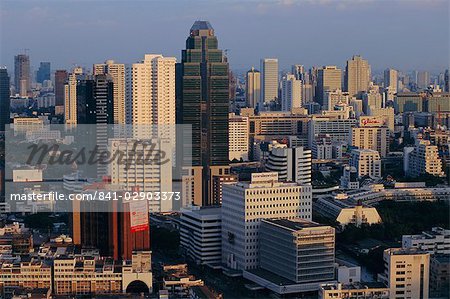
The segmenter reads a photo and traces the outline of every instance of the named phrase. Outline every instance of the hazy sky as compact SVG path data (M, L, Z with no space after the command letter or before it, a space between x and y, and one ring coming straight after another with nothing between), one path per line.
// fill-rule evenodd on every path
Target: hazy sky
M368 59L374 71L390 67L406 70L421 69L434 71L443 69L449 65L450 24L449 17L449 0L288 0L258 1L232 0L212 1L184 0L148 1L141 0L117 1L113 0L77 1L0 0L0 64L12 68L14 55L28 48L32 66L35 70L40 61L50 61L53 69L70 67L75 64L87 67L110 58L123 63L130 63L140 60L145 53L161 53L166 56L175 56L178 60L191 26L196 19L210 20L219 40L219 48L229 49L229 60L233 69L247 69L253 65L259 68L259 59L263 57L277 57L283 69L292 64L303 64L307 66L328 64L342 66L354 54L359 54Z

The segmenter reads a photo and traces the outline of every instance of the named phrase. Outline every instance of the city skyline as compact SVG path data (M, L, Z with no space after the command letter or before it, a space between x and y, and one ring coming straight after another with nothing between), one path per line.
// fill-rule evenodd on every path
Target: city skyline
M184 1L151 2L141 1L130 2L82 1L3 1L0 5L0 27L2 39L9 41L0 47L1 65L6 65L11 71L14 55L29 49L32 70L37 70L40 61L51 61L52 69L69 68L75 65L91 68L93 63L100 63L111 58L120 63L130 64L139 60L143 53L161 53L166 56L174 56L180 61L180 50L184 48L183 40L189 27L194 20L209 20L221 38L219 47L227 50L231 69L242 71L258 66L260 58L279 58L280 69L288 69L290 65L299 63L308 66L336 65L342 68L353 55L360 55L367 59L376 73L388 67L406 71L415 70L441 71L449 66L449 44L444 42L449 33L448 19L448 1L443 0L417 1L392 1L351 0L347 1L246 1L241 3L236 1L220 1L213 4L203 1L188 2ZM270 17L271 22L260 22L264 17ZM115 17L120 10L123 22ZM15 21L19 17L24 20L20 24Z

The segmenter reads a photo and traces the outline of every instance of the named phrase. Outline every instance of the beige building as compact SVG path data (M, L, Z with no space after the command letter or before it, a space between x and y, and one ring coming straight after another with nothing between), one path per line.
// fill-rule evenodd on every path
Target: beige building
M290 111L294 108L300 108L302 105L302 81L297 79L294 75L288 74L282 78L281 83L281 111Z
M113 92L114 114L114 124L125 124L126 122L125 94L126 85L125 84L125 64L116 63L112 60L108 60L103 64L94 64L93 69L94 75L107 74L112 78L113 84Z
M355 55L351 59L347 61L345 77L345 90L349 92L350 96L355 96L359 94L368 90L371 79L371 71L370 66L367 60L364 60L360 55Z
M343 227L350 224L360 227L361 225L366 224L370 225L383 222L376 208L359 203L348 199L348 196L344 194L339 194L335 196L326 196L320 197L315 201L313 206L314 210L323 216L337 222Z
M18 287L35 289L38 288L44 288L51 289L52 279L52 274L51 267L40 260L31 259L28 261L21 261L21 262L2 260L0 262L0 294L4 295L12 292L13 289Z
M370 108L369 111L369 115L372 116L376 117L380 117L384 119L384 124L389 128L390 132L394 132L395 119L395 115L394 108L392 107L389 107L385 108Z
M262 111L266 109L268 104L278 98L278 75L279 77L278 70L278 59L272 58L264 58L266 59L261 59L260 63L261 79L261 97L259 110Z
M363 111L365 115L369 115L371 109L378 109L382 108L383 104L383 100L382 96L379 92L379 90L378 86L375 87L371 84L368 91L363 93L362 96Z
M380 155L377 151L370 149L355 149L351 151L350 166L355 167L358 173L358 177L369 176L373 178L381 178L381 162Z
M392 89L395 92L397 92L398 86L398 74L397 70L388 68L384 72L384 87Z
M322 284L319 290L319 299L348 299L352 298L371 299L389 299L389 290L383 283L375 282L355 282L357 283L345 284L338 283L328 284Z
M248 117L242 116L238 116L233 113L229 113L229 160L231 161L235 159L239 161L241 160L248 161L249 147L249 124Z
M324 92L324 102L322 108L322 110L334 110L335 106L344 104L348 105L349 103L349 95L347 92L343 92L339 87L339 89L333 90L329 90Z
M390 299L403 299L414 298L429 299L429 279L430 257L429 253L415 250L407 250L399 248L391 248L385 250L383 254L385 269L384 273L379 274L379 279L387 285L390 291Z
M118 264L110 258L96 257L62 257L54 259L53 290L54 294L59 295L81 295L104 294L119 294L129 292L133 289L139 286L145 286L142 292L152 292L152 283L151 260L150 252L134 252L131 261L124 261L123 264Z
M429 141L422 140L413 148L404 148L404 170L407 175L413 177L417 177L424 174L428 174L441 177L446 176L442 169L442 161L439 155L437 146L433 145L430 145Z
M369 149L373 150L378 151L381 157L386 157L389 147L389 129L386 127L365 126L361 127L353 127L351 130L351 138L350 142L352 146L358 147L360 149Z
M252 67L252 69L247 72L246 77L246 100L248 107L255 108L260 100L261 94L261 76L260 72Z
M317 74L317 81L316 92L315 97L316 95L316 101L322 106L324 106L324 96L326 91L334 91L342 88L342 73L341 69L340 69L335 66L323 66L322 68L318 69Z
M175 147L175 68L176 58L172 57L164 57L159 54L145 54L144 60L139 63L132 64L129 76L130 85L127 94L128 100L127 123L133 124L133 130L137 130L137 134L142 135L146 138L150 135L147 131L153 126L158 125L157 135L171 139L171 144Z
M67 82L64 87L64 110L65 124L77 124L77 77L83 73L82 67L75 67L72 72L69 76Z

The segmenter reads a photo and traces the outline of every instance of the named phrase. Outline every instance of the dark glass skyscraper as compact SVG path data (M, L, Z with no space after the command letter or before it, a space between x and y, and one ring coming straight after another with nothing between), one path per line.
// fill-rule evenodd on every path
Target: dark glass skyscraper
M210 23L206 21L196 21L190 29L190 34L186 41L186 49L182 51L182 61L177 66L177 122L181 124L187 124L192 126L192 166L199 166L203 167L202 176L202 204L211 204L212 193L212 178L217 175L228 175L228 153L229 149L228 140L229 79L229 67L222 50L218 49L218 40Z
M10 123L10 79L8 75L7 70L6 68L0 68L0 131L5 131L5 125Z
M68 78L68 72L65 70L56 70L55 75L55 82L54 86L55 94L55 105L58 106L64 106L64 86Z
M15 63L15 74L14 81L16 93L17 93L21 96L26 97L31 90L30 69L30 60L28 55L24 54L20 54L15 57L14 61Z
M36 82L41 83L41 84L46 80L50 80L50 73L51 69L50 62L41 62L38 70L36 76Z

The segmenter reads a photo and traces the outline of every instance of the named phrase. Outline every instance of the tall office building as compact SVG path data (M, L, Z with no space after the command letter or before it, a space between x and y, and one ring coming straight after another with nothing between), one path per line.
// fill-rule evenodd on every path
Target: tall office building
M85 78L77 81L76 90L76 124L90 124L95 125L95 139L99 149L99 152L106 152L108 148L108 126L114 123L113 85L112 79L107 75L96 75L91 78ZM97 177L102 177L107 175L107 164L103 163L97 163Z
M401 299L414 298L429 299L430 257L429 253L411 249L393 248L384 250L383 257L385 268L384 273L380 274L380 279L387 284L390 291L390 299Z
M50 62L40 62L40 66L37 72L36 77L36 82L41 84L46 80L50 80L51 65Z
M4 131L5 129L5 125L8 125L10 122L10 79L6 68L0 68L0 131Z
M0 132L5 131L5 125L8 125L10 122L10 79L8 75L7 69L0 67ZM0 155L0 202L3 202L5 199L5 184L4 155ZM0 146L0 151L5 151L5 143L1 141Z
M371 71L370 66L367 60L364 60L360 55L355 55L351 59L347 61L345 76L345 91L349 92L350 96L356 96L362 92L367 91L369 87L369 83L371 82Z
M94 75L104 74L108 74L112 79L114 92L114 124L125 124L126 122L125 92L126 87L125 84L125 65L123 64L116 63L112 60L108 60L103 64L94 64L93 71Z
M31 89L30 66L30 60L28 55L24 54L20 54L15 56L15 79L14 81L16 93L23 97L27 97Z
M430 83L430 76L429 72L425 71L420 71L418 72L417 73L417 87L420 89L427 89Z
M77 124L77 83L80 76L82 75L83 71L81 67L75 67L72 72L68 77L68 79L64 87L64 120L65 124Z
M271 102L275 101L278 97L278 59L270 58L265 58L260 60L261 82L261 98L259 108L260 111L262 111L269 108Z
M290 111L294 108L300 108L302 105L302 81L298 79L292 74L287 74L289 75L284 76L281 82L281 105L282 111Z
M229 171L228 111L229 107L229 66L224 57L222 50L218 49L218 40L210 23L206 21L196 21L190 29L190 34L186 41L186 49L182 51L182 62L177 65L177 113L178 123L192 126L192 139L183 143L184 150L191 153L192 157L191 161L185 161L186 166L193 166L199 171L198 166L202 166L202 182L196 181L197 186L202 185L202 194L197 194L198 198L194 200L195 204L209 204L214 196L212 196L212 184L214 176L227 175Z
M247 106L252 108L256 108L257 105L260 100L261 94L261 79L260 72L252 67L252 69L247 72L246 77L246 98Z
M108 202L90 201L73 201L73 213L70 213L71 231L74 244L86 247L91 247L98 248L101 255L113 257L116 260L123 260L130 259L135 251L142 250L150 250L150 236L148 224L136 229L134 216L132 214L135 209L131 206L136 203L113 201ZM100 190L103 192L115 192L124 196L123 189L116 189L107 183L104 187L98 183L93 186L86 186L83 192L91 194Z
M384 72L384 87L392 89L395 92L397 92L398 86L398 74L397 70L388 68Z
M58 109L60 113L63 113L64 109L65 95L65 84L68 78L68 74L66 70L56 70L55 73L55 82L54 86L55 96L55 109Z
M450 77L449 79L450 75L450 72L448 68L445 72L444 77L444 91L446 92L450 92L450 81L449 83Z
M310 221L312 216L312 186L300 186L295 183L282 183L278 181L278 173L253 173L250 182L241 182L233 184L223 184L222 213L222 263L231 269L243 270L254 269L260 266L258 236L262 219L292 219L299 218Z
M327 91L334 91L342 88L342 73L340 69L335 66L325 66L317 70L317 82L315 95L316 97L316 102L323 106L324 104L324 93Z
M130 108L127 112L130 123L134 125L175 125L175 68L176 58L172 57L164 57L159 54L145 54L144 59L139 63L135 63L131 65L130 84L131 87L128 93Z
M291 73L294 75L297 80L301 80L303 82L307 81L305 80L306 78L305 69L303 65L295 64L297 65L292 65L291 69Z
M311 151L303 147L298 147L290 148L285 145L279 144L273 146L269 154L265 167L266 171L277 172L278 174L279 181L296 182L300 184L311 184Z

